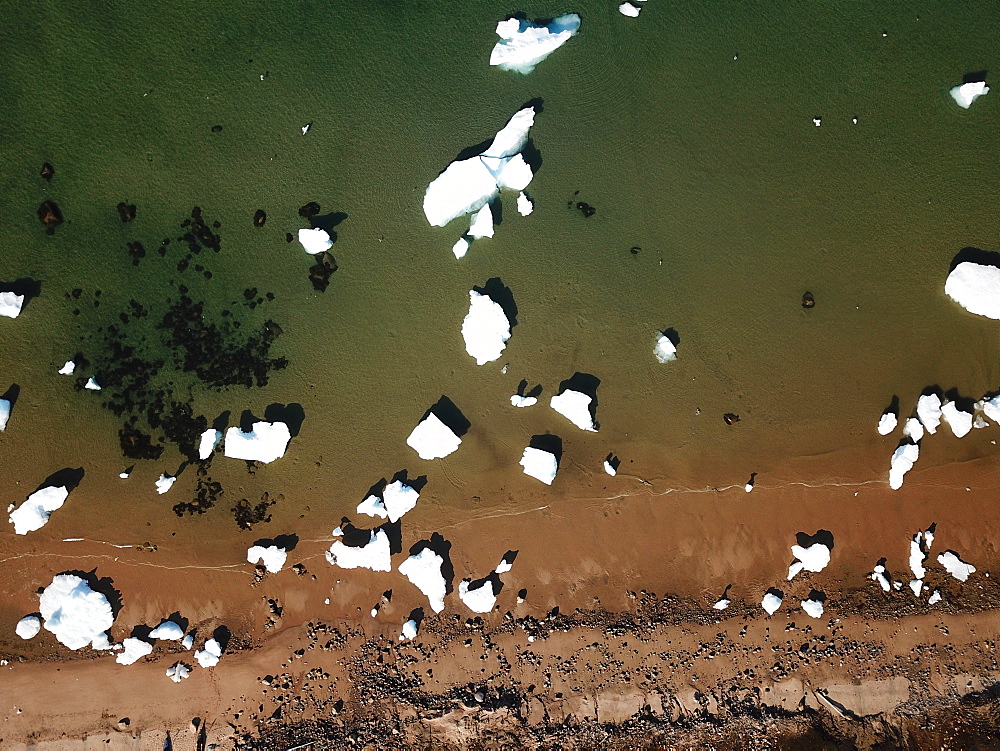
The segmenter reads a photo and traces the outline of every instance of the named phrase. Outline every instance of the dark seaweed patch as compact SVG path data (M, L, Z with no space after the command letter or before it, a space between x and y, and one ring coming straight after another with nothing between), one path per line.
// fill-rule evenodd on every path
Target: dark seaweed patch
M224 489L220 483L213 480L204 470L200 469L198 475L194 498L190 501L177 503L173 507L174 512L179 518L186 514L191 515L204 513L214 506L224 493Z
M277 500L270 500L269 494L265 492L258 503L254 504L246 498L241 498L231 510L235 521L241 529L249 531L255 524L271 522L271 515L268 509L275 504ZM278 498L283 497L279 494Z

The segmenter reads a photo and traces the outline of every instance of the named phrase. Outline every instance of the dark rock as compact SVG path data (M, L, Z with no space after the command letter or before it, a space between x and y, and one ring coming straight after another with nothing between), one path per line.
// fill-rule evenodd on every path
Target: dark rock
M137 210L136 206L132 204L128 204L121 202L116 206L121 220L124 223L130 222L136 218Z
M63 223L64 219L58 206L54 201L47 200L40 204L37 210L37 215L39 219L45 226L48 234L54 234L55 228Z
M732 413L726 413L722 416L724 420L727 425L732 425L740 421L740 416L736 414Z
M50 163L47 162L43 164L40 172L40 176L47 181L51 181L51 180L55 173L54 168Z
M310 202L302 206L298 211L299 215L304 218L310 218L316 216L321 212L321 208L319 204L315 202Z
M638 255L641 250L641 247L637 246L632 246L630 249L630 253L633 255Z
M807 309L815 307L815 301L814 297L812 293L806 290L802 297L802 307Z
M267 217L266 212L262 209L258 209L255 213L253 219L254 226L258 227L262 227L265 225Z
M325 252L316 256L318 262L312 266L309 271L309 278L315 290L322 292L328 287L330 278L334 272L339 268L334 258L331 254Z
M588 218L592 216L596 213L596 210L597 209L586 203L581 201L576 203L576 208L582 213L585 218Z
M221 124L219 124L212 126L211 131L214 133L218 133L222 132L223 128L223 127Z
M294 239L294 237L292 233L286 233L286 243L292 243Z
M141 259L145 257L146 252L142 244L138 241L126 243L129 255L132 259L133 266L138 266Z

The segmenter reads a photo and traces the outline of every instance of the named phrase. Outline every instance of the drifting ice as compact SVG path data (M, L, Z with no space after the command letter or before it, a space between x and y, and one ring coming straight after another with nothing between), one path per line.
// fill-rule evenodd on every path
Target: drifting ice
M525 74L532 72L537 64L545 59L577 33L581 23L580 16L574 13L564 15L554 19L546 25L537 25L526 20L510 18L497 24L496 32L500 39L493 48L490 59L490 65Z

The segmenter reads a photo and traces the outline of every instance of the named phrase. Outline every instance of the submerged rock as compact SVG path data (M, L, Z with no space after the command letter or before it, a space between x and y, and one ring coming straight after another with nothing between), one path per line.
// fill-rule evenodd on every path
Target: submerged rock
M262 209L258 209L255 213L253 219L254 226L258 227L262 227L265 225L267 217L266 212Z
M329 281L331 277L338 269L338 265L332 255L326 252L323 252L316 255L317 262L310 267L308 277L315 291L324 292L329 285Z
M43 165L40 171L40 176L47 181L51 181L51 180L55 173L54 167L50 163L46 162Z
M47 200L40 204L36 212L39 219L45 226L48 234L53 234L56 228L64 222L61 211L56 203L50 200Z
M129 222L135 219L137 214L137 207L133 204L127 204L121 201L117 206L117 210L120 218L123 223Z

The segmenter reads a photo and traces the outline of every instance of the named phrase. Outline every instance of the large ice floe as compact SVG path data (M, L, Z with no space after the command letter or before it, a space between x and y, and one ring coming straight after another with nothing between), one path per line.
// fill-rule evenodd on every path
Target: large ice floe
M47 486L35 491L17 508L9 513L9 520L14 526L16 534L23 535L41 528L47 523L52 512L62 507L69 494L68 488Z
M269 463L283 456L291 438L288 426L282 422L257 421L253 423L251 431L245 434L239 426L230 427L226 434L224 453L225 457Z
M398 566L398 571L402 574L428 598L431 609L435 612L441 612L444 608L444 601L447 585L442 570L444 558L429 547L424 547L419 553L412 555Z
M371 531L368 541L364 545L358 546L351 546L339 539L334 542L326 554L326 558L329 563L344 569L366 568L375 571L391 571L391 547L386 531L379 528ZM335 531L333 536L340 536L339 531Z
M968 109L975 100L989 92L989 88L985 81L971 81L952 88L949 93L957 104L964 109Z
M461 438L431 410L426 416L414 429L408 437L406 443L415 450L421 459L428 460L446 457L455 451L461 443Z
M582 392L570 389L565 389L559 394L551 397L550 402L551 408L568 419L579 428L586 431L597 432L597 427L591 413L592 397Z
M535 110L533 105L519 110L495 136L490 146L477 155L454 161L428 185L422 207L430 225L442 227L458 217L476 213L469 236L493 236L492 216L487 217L489 204L498 197L502 188L520 192L526 188L533 176L532 170L521 153L527 141L529 131L534 122ZM452 248L456 257L461 259L470 245L464 237Z
M413 487L400 480L396 480L386 486L380 495L372 494L366 497L357 507L357 512L386 519L393 523L397 521L406 513L414 508L419 498L419 492Z
M820 542L816 542L807 547L796 545L791 546L791 552L796 560L790 565L787 578L790 582L802 570L818 573L823 570L830 562L831 552L828 546Z
M35 637L39 632L41 628L41 621L36 615L27 615L19 620L15 627L15 632L21 639L28 640Z
M24 295L19 295L11 291L0 292L0 316L12 318L16 318L20 313L25 299Z
M123 665L130 665L136 662L140 659L152 653L154 647L147 642L137 638L129 637L122 642L123 650L116 657L116 662Z
M904 475L913 467L919 456L919 447L916 443L905 442L900 444L894 452L890 460L889 485L891 489L896 490L902 487Z
M279 573L287 560L287 551L283 548L273 544L267 546L259 545L255 545L248 548L247 555L247 561L252 564L261 563L269 573Z
M569 13L558 17L546 23L535 23L513 17L497 23L496 32L500 39L493 48L490 58L490 65L505 70L526 74L531 73L537 64L545 59L577 33L582 22L579 14Z
M519 464L523 467L524 473L550 486L556 477L558 467L558 461L556 455L542 449L529 446L525 448Z
M947 277L944 290L947 296L969 312L992 319L1000 320L1000 267L968 261L964 261L957 264Z
M503 307L489 296L473 289L469 291L470 307L462 325L462 334L468 354L473 357L479 366L500 358L511 335L511 326Z
M105 595L92 589L86 580L74 574L61 574L55 576L39 597L41 615L44 622L44 628L54 634L57 640L74 651L91 644L95 649L108 649L107 630L111 628L114 618L112 607Z

